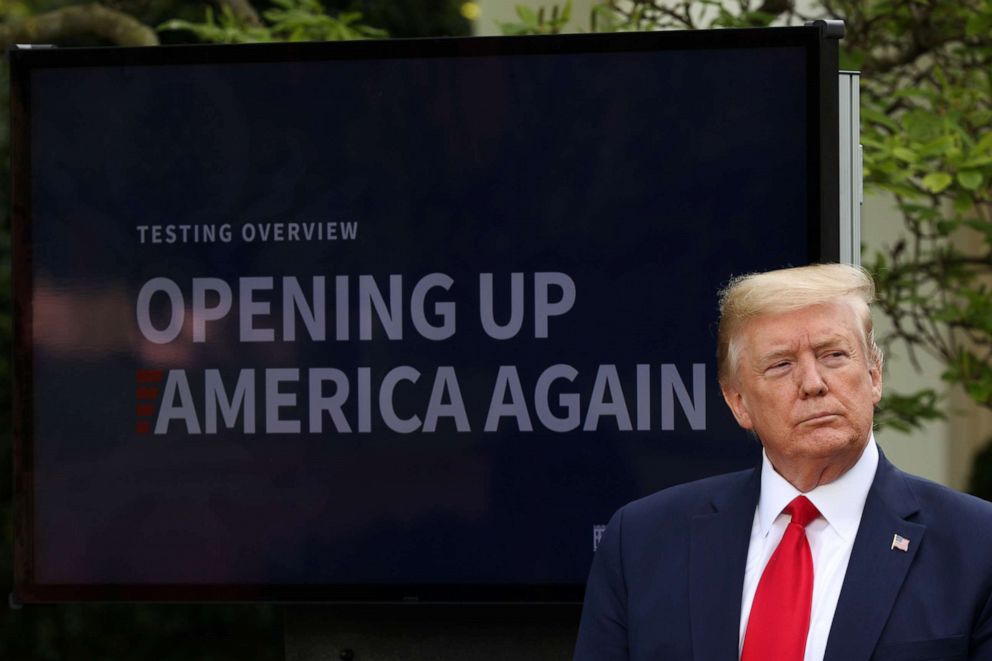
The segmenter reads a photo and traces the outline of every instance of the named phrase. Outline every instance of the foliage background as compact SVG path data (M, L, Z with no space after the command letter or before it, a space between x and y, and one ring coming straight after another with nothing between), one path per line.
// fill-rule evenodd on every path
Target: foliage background
M820 18L844 18L848 33L842 44L842 67L862 71L862 141L865 146L865 185L893 196L904 223L903 238L865 258L879 284L881 308L892 321L894 331L884 339L889 349L934 355L944 367L943 379L962 388L977 406L992 409L992 111L992 0L817 0L798 6L791 0L608 0L595 4L588 16L574 16L570 1L542 7L532 3L518 8L517 20L499 26L507 34L544 34L570 29L609 31L793 25ZM177 43L197 40L222 42L466 35L479 7L459 0L218 0L209 4L195 0L107 0L102 4L57 0L0 0L0 45L22 42L68 45ZM68 605L0 610L0 659L279 659L283 656L279 610L273 606L111 605ZM0 243L0 589L9 593L12 568L10 385L11 328L7 92L6 68L0 75ZM944 404L934 391L902 392L890 388L876 421L906 431L943 415ZM977 457L970 490L992 500L992 443Z

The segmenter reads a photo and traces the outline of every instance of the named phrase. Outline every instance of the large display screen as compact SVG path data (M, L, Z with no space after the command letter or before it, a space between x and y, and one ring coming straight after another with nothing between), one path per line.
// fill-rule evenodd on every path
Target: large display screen
M336 601L578 601L602 526L618 506L663 487L753 465L760 447L737 427L722 401L715 370L716 293L731 275L837 257L821 239L831 192L823 189L821 42L816 28L774 30L276 46L13 51L19 600L308 599Z

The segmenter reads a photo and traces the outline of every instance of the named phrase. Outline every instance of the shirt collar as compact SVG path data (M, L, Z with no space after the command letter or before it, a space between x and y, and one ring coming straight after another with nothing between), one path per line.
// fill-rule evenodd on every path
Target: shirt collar
M865 501L876 471L879 456L874 437L871 433L864 451L854 466L834 481L817 487L811 491L803 494L776 472L763 449L762 457L761 488L757 510L761 535L766 537L777 517L791 500L800 495L804 495L813 503L830 526L847 542L853 541L858 529Z

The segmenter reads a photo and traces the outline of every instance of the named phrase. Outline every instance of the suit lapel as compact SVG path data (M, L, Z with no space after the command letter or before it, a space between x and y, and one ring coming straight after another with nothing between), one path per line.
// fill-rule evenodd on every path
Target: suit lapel
M760 469L754 471L712 499L713 511L695 516L692 520L689 569L690 618L692 635L693 657L694 661L721 661L738 658L740 617L744 573L752 524L760 486Z
M905 482L905 477L880 454L876 475L867 498L829 635L824 661L844 661L870 658L908 571L923 540L926 526L906 520L920 509ZM896 533L909 541L908 550L904 551L891 547Z

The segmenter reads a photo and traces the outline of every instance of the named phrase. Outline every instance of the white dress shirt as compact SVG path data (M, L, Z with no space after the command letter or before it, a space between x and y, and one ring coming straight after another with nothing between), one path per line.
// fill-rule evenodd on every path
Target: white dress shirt
M836 480L803 494L776 472L763 451L760 493L752 527L744 580L740 626L739 655L743 645L749 615L758 583L765 566L779 543L790 520L782 511L797 495L805 495L823 515L807 525L806 532L812 556L814 579L809 631L803 661L822 661L831 625L866 499L878 465L878 451L872 434L858 462Z

